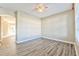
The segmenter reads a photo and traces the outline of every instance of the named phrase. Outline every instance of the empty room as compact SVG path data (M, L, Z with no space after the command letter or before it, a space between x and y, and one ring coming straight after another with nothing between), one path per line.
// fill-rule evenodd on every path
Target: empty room
M79 55L78 51L78 47L76 43L78 42L76 42L75 27L75 10L78 10L75 8L75 4L71 3L3 3L1 4L0 2L0 56L75 56Z

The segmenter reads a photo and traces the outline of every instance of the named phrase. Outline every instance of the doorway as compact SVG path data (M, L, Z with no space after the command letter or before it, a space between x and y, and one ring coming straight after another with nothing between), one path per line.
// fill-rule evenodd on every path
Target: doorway
M14 16L11 16L11 15L0 16L0 21L1 21L1 40L0 41L1 41L1 47L0 47L1 50L0 50L0 55L7 55L8 52L10 55L13 55L15 53L15 50L16 50L16 43L15 42L16 42L16 20ZM3 51L3 52L2 51ZM2 53L1 53L2 52Z

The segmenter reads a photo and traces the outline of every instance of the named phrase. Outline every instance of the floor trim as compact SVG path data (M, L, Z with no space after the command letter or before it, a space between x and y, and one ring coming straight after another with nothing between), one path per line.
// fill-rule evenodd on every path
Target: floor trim
M42 35L37 35L32 37L21 39L23 40L19 40L19 42L17 39L16 43L20 43L29 41L30 40L34 40L42 37L40 36Z
M40 37L37 38L28 40L24 40L19 42L17 40L16 44L24 43L25 42L29 42L35 40L42 38Z
M75 42L70 42L61 40L49 38L47 37L43 37L41 38L46 38L52 40L63 42L71 44L73 44L74 46Z

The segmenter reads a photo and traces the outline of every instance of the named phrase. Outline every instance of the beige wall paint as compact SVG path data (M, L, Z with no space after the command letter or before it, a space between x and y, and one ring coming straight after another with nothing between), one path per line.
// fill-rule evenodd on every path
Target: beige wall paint
M38 38L41 36L41 20L38 18L32 16L20 11L21 12L17 12L17 42L21 42L30 40Z
M42 19L42 36L44 37L48 37L48 38L61 40L70 42L74 42L75 41L74 38L75 38L74 35L75 37L74 32L74 14L73 10L70 10L68 11L54 15L49 17L45 18Z

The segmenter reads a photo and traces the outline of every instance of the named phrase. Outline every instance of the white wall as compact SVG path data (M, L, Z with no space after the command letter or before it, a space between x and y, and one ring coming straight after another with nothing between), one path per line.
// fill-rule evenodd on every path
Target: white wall
M51 39L55 39L58 40L56 39L65 41L70 42L74 42L74 37L75 39L74 34L74 15L72 10L70 10L68 11L54 15L47 17L42 19L42 33L43 37L47 37Z
M27 14L23 12L17 12L17 41L18 43L21 42L30 40L38 38L41 36L41 20L40 19L33 16Z
M32 16L20 11L17 12L17 42L27 41L33 39L37 38L41 36L41 32L42 32L42 36L45 37L51 38L55 38L59 40L69 41L70 42L74 42L74 23L73 25L74 21L74 20L73 16L74 18L73 11L69 10L71 11L68 11L54 15L50 16L51 17L43 18L42 20L33 16ZM15 15L12 11L8 10L7 10L0 8L0 14L3 15L1 14L6 15L6 14L9 15ZM41 26L42 24L42 28Z

